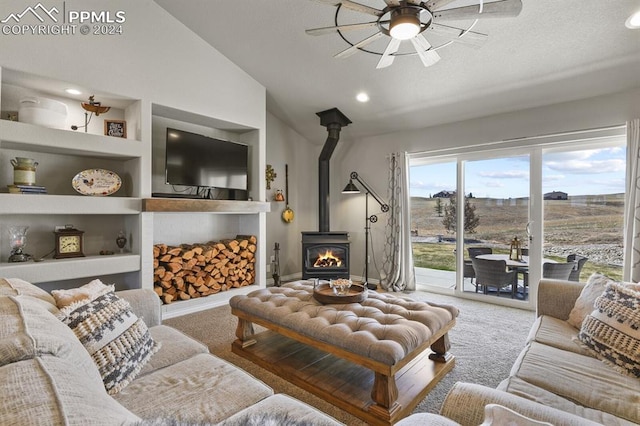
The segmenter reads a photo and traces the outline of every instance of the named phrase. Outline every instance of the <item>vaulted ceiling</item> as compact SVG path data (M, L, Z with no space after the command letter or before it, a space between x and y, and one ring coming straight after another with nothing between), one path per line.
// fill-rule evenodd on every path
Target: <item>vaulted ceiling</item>
M323 143L327 133L315 113L336 106L354 122L343 130L343 138L357 138L469 119L505 112L584 98L640 87L640 29L632 30L625 28L625 21L631 13L640 9L640 0L522 0L523 8L518 17L480 20L472 30L489 35L486 43L477 50L456 42L438 50L441 60L433 66L425 67L416 55L399 56L389 68L375 69L381 56L362 52L338 60L332 56L350 46L336 33L316 37L305 34L306 29L335 25L336 7L322 2L309 0L192 0L180 2L175 0L154 0L161 6L267 88L267 109L313 143ZM343 8L338 15L339 24L372 21L371 16ZM371 35L376 29L365 29L343 33L354 44ZM357 3L381 9L385 7L384 0L361 0ZM385 38L368 46L370 50L382 52L389 40ZM478 0L454 0L446 8L478 3ZM362 91L369 93L370 101L365 103L356 102L355 95ZM468 27L473 21L461 21L454 24Z

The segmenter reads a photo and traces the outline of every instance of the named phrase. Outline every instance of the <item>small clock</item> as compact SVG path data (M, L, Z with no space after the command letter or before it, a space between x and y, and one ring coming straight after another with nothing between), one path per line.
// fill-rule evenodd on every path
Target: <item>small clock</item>
M77 230L70 226L68 226L63 229L55 230L55 254L53 257L56 259L64 258L83 257L85 256L83 252L83 237L84 231Z

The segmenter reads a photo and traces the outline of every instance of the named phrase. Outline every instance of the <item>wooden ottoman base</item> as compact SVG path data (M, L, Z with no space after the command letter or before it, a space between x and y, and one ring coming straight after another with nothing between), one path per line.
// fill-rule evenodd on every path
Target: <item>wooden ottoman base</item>
M356 303L349 305L321 305L312 299L304 286L298 286L290 289L260 290L245 296L236 296L230 300L232 314L238 317L237 339L232 345L233 352L373 425L391 425L408 415L456 363L449 351L448 331L455 325L456 309L436 307L440 312L438 327L420 328L425 334L414 334L413 348L397 355L391 363L377 351L366 351L367 345L358 345L359 340L370 338L368 332L396 338L384 342L374 339L370 340L371 344L379 343L381 348L399 347L403 333L393 335L388 327L403 327L406 332L417 325L395 314L377 313L389 310L404 313L396 306L414 310L408 317L417 318L418 312L432 309L427 303L411 301L386 300L397 306L384 305L378 300L369 300L372 306L364 307ZM366 323L370 332L353 331L353 339L343 337L347 331ZM253 324L268 328L256 335ZM442 316L442 308L454 313ZM371 295L370 297L387 300L383 296Z
M455 359L451 356L445 363L435 362L429 359L430 350L425 350L394 375L398 396L392 407L386 408L373 402L371 395L375 379L375 373L367 368L269 330L254 336L257 344L244 347L238 339L232 344L232 351L269 371L372 425L390 425L409 415L418 404L445 375L454 367Z

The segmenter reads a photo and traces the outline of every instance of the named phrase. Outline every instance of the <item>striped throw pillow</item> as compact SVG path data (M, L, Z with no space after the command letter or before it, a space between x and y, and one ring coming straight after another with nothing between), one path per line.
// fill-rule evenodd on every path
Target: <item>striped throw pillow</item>
M579 340L595 353L596 357L611 365L621 373L640 378L640 293L636 286L613 282L607 285L602 295L595 300L595 310L585 318L578 336Z
M97 296L93 299L85 299L61 310L61 320L70 327L89 353L98 368L107 392L112 395L117 393L132 381L139 373L142 368L159 348L159 344L152 339L145 323L133 313L128 302L117 296L112 289Z

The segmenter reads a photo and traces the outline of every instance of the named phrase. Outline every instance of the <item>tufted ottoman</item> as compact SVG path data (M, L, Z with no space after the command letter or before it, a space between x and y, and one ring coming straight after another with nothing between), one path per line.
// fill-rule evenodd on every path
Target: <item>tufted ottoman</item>
M392 424L409 414L434 386L454 365L454 357L447 352L450 346L447 333L454 325L459 310L453 306L419 302L386 293L369 292L363 303L339 304L322 304L313 298L313 287L310 281L298 281L278 287L257 290L245 295L234 296L230 300L232 312L238 318L237 339L232 346L232 351L345 410L371 424ZM268 330L256 334L252 324L263 326Z

